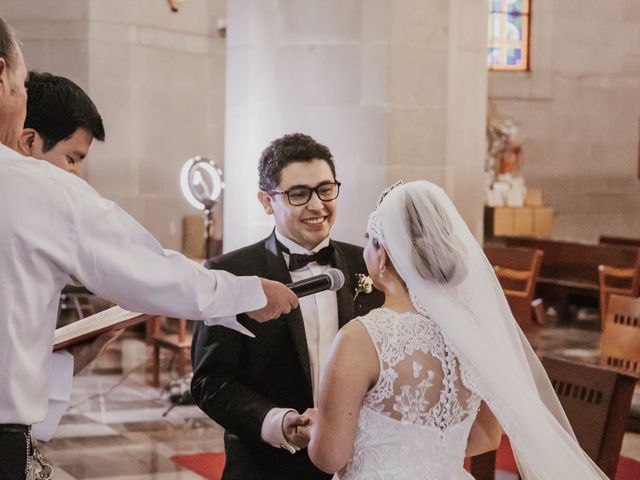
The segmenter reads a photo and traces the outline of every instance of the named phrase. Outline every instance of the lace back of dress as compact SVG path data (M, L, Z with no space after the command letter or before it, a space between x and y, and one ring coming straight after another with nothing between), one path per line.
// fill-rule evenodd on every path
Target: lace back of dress
M397 421L433 427L443 430L466 419L470 413L475 413L480 400L463 383L460 364L434 322L423 315L410 313L399 314L386 309L380 309L361 319L374 343L380 360L380 377L377 384L367 395L364 405Z

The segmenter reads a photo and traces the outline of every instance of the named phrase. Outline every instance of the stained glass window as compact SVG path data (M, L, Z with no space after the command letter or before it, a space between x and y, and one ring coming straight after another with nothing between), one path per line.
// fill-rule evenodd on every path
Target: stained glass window
M530 12L530 0L489 0L487 60L489 70L525 71L529 70L529 34Z

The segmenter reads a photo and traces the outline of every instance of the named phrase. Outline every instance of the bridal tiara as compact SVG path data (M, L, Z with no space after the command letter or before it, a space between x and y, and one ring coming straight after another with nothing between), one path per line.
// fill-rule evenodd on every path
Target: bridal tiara
M388 187L385 188L379 198L376 205L376 208L379 207L382 202L389 192L398 186L404 184L404 180L399 180L392 185Z
M399 180L392 185L384 189L379 198L376 205L376 209L370 214L368 221L367 231L374 237L382 244L384 245L384 239L382 234L382 230L379 218L378 217L378 209L386 196L395 188L400 185L404 184L403 180Z

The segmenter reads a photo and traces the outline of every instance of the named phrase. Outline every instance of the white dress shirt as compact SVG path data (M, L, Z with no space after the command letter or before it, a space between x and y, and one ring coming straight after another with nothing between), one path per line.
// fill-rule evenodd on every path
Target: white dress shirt
M83 180L43 161L25 157L0 144L0 423L34 424L44 420L47 409L47 380L61 288L76 280L98 295L132 311L200 320L229 316L261 308L267 303L259 279L255 277L237 277L225 272L207 270L176 252L164 250L149 232L113 202L103 198ZM217 322L240 329L240 324L227 317Z
M298 299L304 323L311 374L314 405L317 406L317 398L322 375L332 343L338 331L339 326L337 298L336 291L326 291ZM295 410L284 408L275 408L270 410L263 421L261 433L263 440L275 447L284 448L294 454L298 449L286 441L282 429L282 423L286 413ZM301 254L314 254L329 245L331 239L327 238L311 251L305 249L281 234L276 229L275 233L279 242L289 249L290 253ZM311 262L304 268L290 272L293 282L324 273L332 265L321 265L316 262ZM289 258L288 253L282 253L288 266Z
M32 437L38 440L45 441L49 441L53 436L62 417L68 408L70 401L73 383L74 358L72 354L65 350L60 350L53 353L50 360L47 379L48 393L48 402L46 416L43 422L33 424L31 432Z

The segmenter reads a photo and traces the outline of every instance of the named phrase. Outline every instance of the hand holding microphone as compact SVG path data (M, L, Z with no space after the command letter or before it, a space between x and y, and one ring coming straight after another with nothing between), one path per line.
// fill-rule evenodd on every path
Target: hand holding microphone
M265 322L279 317L280 315L289 313L290 311L298 306L298 301L296 295L285 285L276 281L260 278L262 288L267 300L267 304L263 308L246 313L251 318L259 322Z
M247 315L258 322L264 322L279 317L280 315L289 313L298 306L298 298L317 293L326 290L334 291L338 290L343 286L345 281L344 275L339 269L331 268L324 273L286 285L278 282L261 278L263 290L267 299L267 305L261 309L251 312L247 312Z

